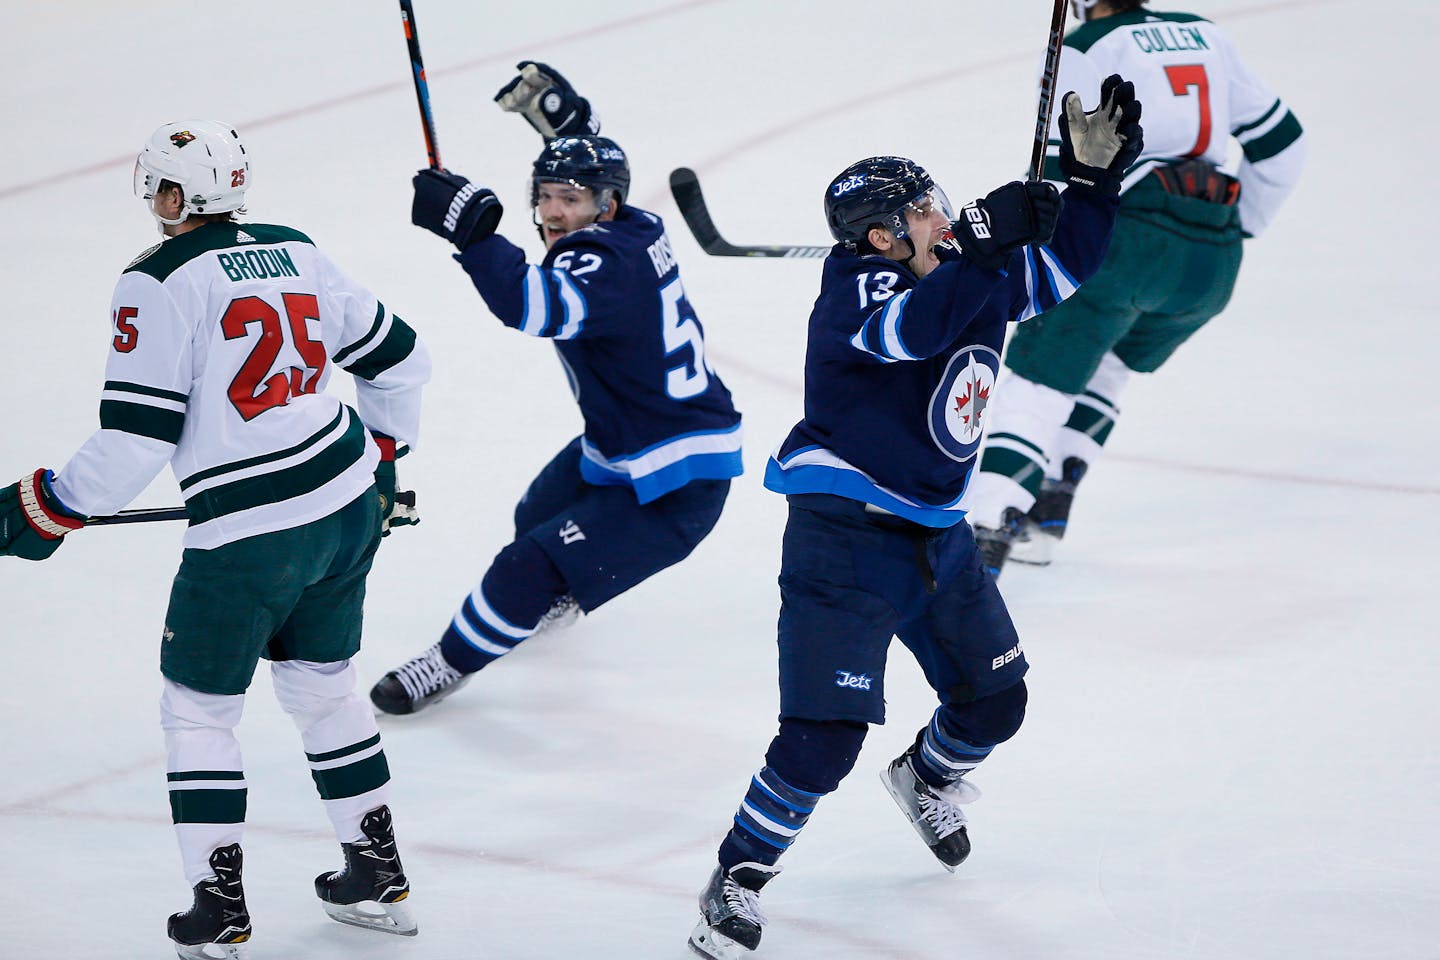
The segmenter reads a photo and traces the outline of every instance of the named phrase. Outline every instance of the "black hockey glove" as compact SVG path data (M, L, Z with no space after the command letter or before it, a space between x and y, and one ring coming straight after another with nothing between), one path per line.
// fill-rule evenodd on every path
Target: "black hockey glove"
M548 140L558 137L599 134L600 121L587 100L579 96L573 88L556 70L544 63L523 61L517 64L519 74L497 92L494 99L506 112L519 112L535 130Z
M1013 253L1024 245L1048 242L1053 233L1062 204L1061 194L1053 185L1040 181L1014 181L963 207L960 219L952 224L952 230L965 256L987 270L997 271L1005 267Z
M1059 162L1062 173L1071 185L1092 189L1111 197L1118 196L1125 172L1139 157L1143 149L1143 128L1139 122L1142 110L1140 102L1135 98L1134 85L1116 74L1108 77L1102 83L1100 104L1094 111L1085 112L1078 96L1072 91L1065 95L1059 120L1061 139Z
M413 179L412 222L451 242L461 251L474 242L494 234L504 209L493 191L470 183L465 177L443 170L425 169L418 172Z
M67 509L54 494L50 487L51 472L43 468L0 490L0 556L11 555L34 561L47 559L58 549L64 536L83 526L84 517Z

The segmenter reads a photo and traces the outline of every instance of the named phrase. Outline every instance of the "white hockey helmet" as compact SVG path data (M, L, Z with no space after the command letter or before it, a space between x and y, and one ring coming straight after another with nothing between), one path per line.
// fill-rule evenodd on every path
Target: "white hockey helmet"
M247 152L237 132L227 123L210 120L187 120L163 124L150 137L135 161L134 188L137 196L150 202L154 213L153 200L163 180L181 185L183 196L182 216L174 221L156 218L172 225L182 222L191 213L210 214L243 209L245 192L250 185L250 166Z

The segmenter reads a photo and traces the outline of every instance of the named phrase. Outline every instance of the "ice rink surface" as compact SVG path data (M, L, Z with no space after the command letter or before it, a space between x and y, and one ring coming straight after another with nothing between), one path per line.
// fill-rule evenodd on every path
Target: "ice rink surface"
M1432 375L1440 343L1429 258L1437 206L1428 168L1440 145L1426 68L1440 24L1434 0L1397 0L1383 7L1339 0L1208 0L1183 7L1217 19L1307 127L1311 157L1301 186L1268 235L1249 245L1234 302L1159 374L1133 383L1108 457L1087 478L1064 549L1051 569L1008 568L1001 583L1032 661L1028 723L974 775L986 796L969 810L975 854L951 877L923 849L875 777L935 706L913 662L898 645L888 678L890 724L873 729L852 778L822 804L766 895L764 958L924 960L1434 960L1440 956L1440 655L1433 604L1440 537L1440 427ZM799 415L805 318L818 286L819 263L707 259L681 225L664 185L672 166L697 168L722 231L735 243L824 242L821 189L848 162L880 152L914 156L959 200L980 195L1024 170L1049 7L1043 0L822 4L707 0L520 5L416 0L445 165L496 188L509 209L501 229L538 255L524 185L539 138L489 101L521 56L553 62L589 97L634 164L633 202L667 216L689 295L707 328L713 359L746 416L747 465L717 530L693 556L561 634L534 640L431 713L381 722L395 779L394 811L422 934L410 942L335 925L314 902L310 879L340 862L293 731L259 671L241 731L251 792L245 878L254 921L253 959L681 958L717 843L775 727L774 619L783 501L760 487L764 457ZM7 55L0 59L0 279L5 295L0 478L63 463L95 426L115 277L156 235L129 186L133 153L159 122L202 115L235 122L254 156L249 219L298 227L418 328L436 358L421 449L401 469L420 496L424 525L387 539L372 577L361 671L366 683L434 640L510 531L512 501L580 424L551 351L492 320L441 242L409 224L410 174L425 161L397 9L389 0L256 0L243 4L56 0L6 10ZM0 639L9 671L0 700L0 957L166 958L165 915L189 903L168 821L156 654L181 525L86 530L45 565L0 559ZM135 505L170 505L179 495L166 472Z

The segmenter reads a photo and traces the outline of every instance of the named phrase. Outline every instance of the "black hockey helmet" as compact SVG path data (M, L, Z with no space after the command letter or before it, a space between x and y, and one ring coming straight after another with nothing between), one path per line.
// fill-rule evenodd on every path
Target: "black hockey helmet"
M534 161L531 185L531 206L538 206L538 183L557 182L592 188L598 202L603 204L602 191L610 191L620 206L625 203L630 183L630 171L625 153L612 139L596 135L557 138L548 142L539 157Z
M904 208L919 203L930 194L948 210L948 203L930 175L918 164L904 157L880 156L860 161L846 168L826 187L825 214L830 231L835 240L852 245L865 240L870 227L879 226L889 230L898 238L905 238L909 230Z

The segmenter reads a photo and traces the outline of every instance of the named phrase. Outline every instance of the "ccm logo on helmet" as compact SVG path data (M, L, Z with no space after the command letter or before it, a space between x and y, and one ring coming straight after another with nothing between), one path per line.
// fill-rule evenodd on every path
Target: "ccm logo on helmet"
M473 184L467 184L452 199L443 222L444 228L453 232L457 225L459 216L463 210L468 200L477 192L478 188Z
M836 197L840 197L851 191L859 188L865 185L867 179L863 176L856 175L848 178L835 184L832 190L832 195Z

